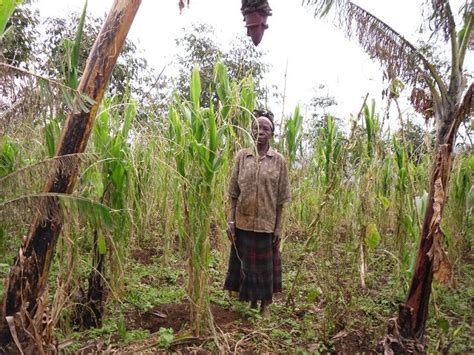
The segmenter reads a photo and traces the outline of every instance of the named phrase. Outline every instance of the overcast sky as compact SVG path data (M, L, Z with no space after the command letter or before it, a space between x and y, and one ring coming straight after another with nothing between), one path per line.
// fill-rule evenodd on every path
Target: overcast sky
M315 94L314 89L321 84L326 85L326 92L334 96L339 104L335 112L338 116L345 117L359 110L364 96L367 92L381 106L381 92L384 87L380 66L366 55L355 42L345 38L342 32L333 25L330 17L326 20L315 19L310 10L301 6L302 0L269 0L274 13L268 20L269 28L266 32L258 49L266 53L266 59L271 67L266 79L268 86L276 84L283 90L285 68L287 62L286 102L285 113L290 114L296 104L306 105ZM166 71L172 72L173 56L176 52L174 40L180 33L182 28L193 22L203 22L211 24L214 28L219 41L224 44L230 42L237 34L245 34L244 22L240 12L241 0L190 0L190 8L185 8L180 16L177 4L179 0L142 0L141 6L134 21L129 36L136 41L151 65L160 70L166 66ZM355 2L381 19L414 43L419 36L418 29L421 22L420 0L359 0ZM43 16L60 15L70 11L81 11L84 0L38 0L37 4ZM105 14L111 7L113 0L89 0L88 11L97 15ZM282 106L274 103L272 108L278 117L282 111ZM466 67L474 69L472 52L466 62ZM457 12L458 5L462 0L453 1L453 7ZM406 102L401 103L408 107Z

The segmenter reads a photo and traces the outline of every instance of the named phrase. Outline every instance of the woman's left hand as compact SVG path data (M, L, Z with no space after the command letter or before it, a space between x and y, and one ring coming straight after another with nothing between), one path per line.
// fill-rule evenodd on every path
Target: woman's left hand
M281 229L279 228L275 228L273 235L273 243L274 245L278 245L280 241L281 233Z

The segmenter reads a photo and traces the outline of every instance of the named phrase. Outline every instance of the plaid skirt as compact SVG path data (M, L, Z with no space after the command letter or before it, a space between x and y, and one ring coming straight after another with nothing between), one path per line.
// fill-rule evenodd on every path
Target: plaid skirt
M272 240L272 233L261 233L236 229L235 243L231 247L228 270L224 286L225 290L239 292L239 300L244 301L255 301L262 300L271 302L273 293L281 292L282 288L282 280L281 255L278 247L273 245Z

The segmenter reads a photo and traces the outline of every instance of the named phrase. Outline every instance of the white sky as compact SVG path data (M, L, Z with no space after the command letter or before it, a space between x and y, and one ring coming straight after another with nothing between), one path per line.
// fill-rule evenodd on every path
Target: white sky
M301 6L302 0L269 0L274 14L267 21L269 26L258 48L266 53L266 60L271 66L266 81L269 87L276 83L283 91L285 67L288 61L285 114L290 114L297 103L304 105L309 102L320 83L326 85L328 93L334 96L339 104L335 112L339 117L347 117L349 113L357 113L367 92L371 98L375 98L381 112L384 108L381 101L382 81L382 71L377 63L373 61L363 52L355 41L350 41L344 37L343 32L332 24L329 16L327 20L315 19L310 11ZM243 18L240 12L241 0L190 0L190 8L185 8L180 16L178 8L178 0L143 0L128 36L136 41L143 54L156 69L172 72L172 60L176 51L174 40L180 33L182 28L193 22L206 22L213 26L220 42L225 44L230 41L238 34L245 34ZM416 42L421 19L420 0L359 0L355 2L390 25L409 40ZM37 4L43 16L60 15L68 11L81 11L84 4L84 0L38 0ZM102 15L110 9L114 0L89 0L88 11L97 15ZM278 118L282 110L282 106L274 103L270 107ZM466 61L466 67L474 69L473 57L471 52ZM453 10L457 12L458 5L462 0L452 1ZM409 107L407 100L401 104Z

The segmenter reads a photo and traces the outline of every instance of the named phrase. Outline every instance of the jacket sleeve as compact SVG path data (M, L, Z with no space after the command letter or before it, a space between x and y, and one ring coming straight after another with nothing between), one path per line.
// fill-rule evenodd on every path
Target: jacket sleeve
M285 203L289 202L291 200L291 196L289 180L288 168L286 160L283 157L280 169L280 174L278 190L277 205L282 205Z
M240 169L240 160L241 162L242 151L239 151L235 159L234 165L229 183L228 193L229 197L234 198L238 198L240 194L240 189L238 184L238 180Z

